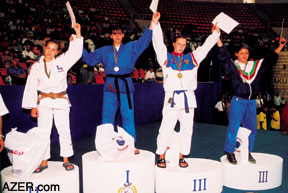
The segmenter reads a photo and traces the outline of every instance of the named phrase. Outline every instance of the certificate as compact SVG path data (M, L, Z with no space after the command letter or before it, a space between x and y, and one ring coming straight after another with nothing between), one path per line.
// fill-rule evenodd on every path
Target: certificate
M149 8L151 9L153 13L156 13L157 11L158 4L159 0L152 0L152 1Z
M217 23L218 27L228 34L236 27L239 23L224 13L222 11L220 14L216 16L214 20L211 22L215 25L217 21Z
M76 23L76 19L74 13L70 4L68 0L66 3L66 6L71 19L71 26L73 27Z

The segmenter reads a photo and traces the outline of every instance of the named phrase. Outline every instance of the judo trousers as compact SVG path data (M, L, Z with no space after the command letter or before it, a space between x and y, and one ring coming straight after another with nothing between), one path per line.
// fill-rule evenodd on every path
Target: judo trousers
M236 141L237 135L240 125L245 128L246 128L252 131L251 132L249 136L249 152L252 152L255 140L256 132L257 121L256 118L256 100L249 100L245 99L235 96L233 96L230 107L229 116L229 124L227 133L224 147L224 151L228 153L234 153L236 148Z
M189 108L189 113L185 113L185 109L174 109L167 105L164 105L164 107L162 113L163 116L157 139L157 147L156 154L161 155L159 154L164 154L166 150L170 143L171 138L172 140L172 136L175 132L174 129L177 122L179 119L180 125L180 129L179 133L180 139L180 153L184 155L188 155L190 152L191 147L193 130L194 120L194 108L190 109Z
M63 157L69 157L73 155L74 154L73 149L70 131L70 121L69 117L70 109L55 109L51 108L39 107L38 127L47 131L47 137L49 137L49 141L50 141L51 129L52 131L53 117L55 124L56 128L59 135L60 149L60 156ZM48 160L50 157L50 145L49 145L44 157L44 160Z
M127 98L127 94L125 93L120 93L120 103L119 103L116 92L108 92L104 91L103 96L102 118L102 124L110 123L113 124L115 123L115 119L116 113L120 105L120 110L122 121L122 126L128 134L129 133L134 139L136 143L135 125L134 118L134 104L133 93L130 93L131 101L132 105L132 109L129 109L128 99Z

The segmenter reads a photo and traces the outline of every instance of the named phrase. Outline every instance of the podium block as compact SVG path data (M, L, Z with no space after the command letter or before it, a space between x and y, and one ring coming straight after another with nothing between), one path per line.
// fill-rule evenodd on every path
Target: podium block
M12 166L7 167L1 171L1 180L3 192L1 193L20 193L18 192L29 193L45 192L54 193L64 192L75 193L79 193L79 168L74 163L74 170L70 171L66 171L64 167L62 166L63 162L59 162L49 161L47 169L40 173L35 174L33 173L30 178L24 181L18 179L16 176L12 174Z
M187 168L181 168L177 165L178 166L172 166L165 168L158 168L156 165L156 192L159 193L177 192L186 193L196 192L207 193L218 193L222 192L223 188L223 171L221 163L217 161L206 159L190 158L186 158L186 160L189 165Z
M256 164L246 163L248 164L240 164L234 165L229 163L226 159L226 155L222 156L221 159L224 171L224 186L231 188L242 190L252 190L250 191L259 190L265 190L275 188L282 184L282 177L283 159L280 157L275 155L260 153L251 153L256 160Z
M140 154L136 155L131 159L126 161L108 162L103 162L99 157L99 153L96 151L88 152L82 156L83 170L83 193L96 193L113 192L122 193L127 192L136 193L154 193L155 179L155 156L152 152L140 150Z

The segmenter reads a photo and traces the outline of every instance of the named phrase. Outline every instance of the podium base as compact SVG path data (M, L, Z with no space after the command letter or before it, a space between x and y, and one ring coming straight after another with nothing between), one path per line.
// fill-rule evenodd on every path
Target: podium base
M126 161L110 162L104 162L99 159L99 153L96 151L88 152L82 156L83 170L83 193L108 192L112 192L123 193L125 192L154 193L154 184L155 166L154 168L155 160L155 155L148 151L140 150L140 154L136 155L131 159Z
M252 155L256 160L256 164L249 163L233 165L229 163L226 159L226 155L221 157L221 162L223 166L224 172L224 186L231 188L242 190L265 190L275 188L282 184L282 177L283 159L280 157L275 155L260 153L252 153Z
M206 159L190 158L186 158L186 160L189 165L187 168L181 168L177 165L178 166L169 166L166 168L158 168L156 165L156 192L159 193L175 192L188 193L194 192L209 193L218 193L222 192L223 186L223 170L220 162L212 160Z
M16 193L23 192L27 193L40 192L59 193L60 192L79 193L79 168L74 163L74 170L70 171L66 171L64 167L62 166L63 162L59 162L49 161L48 164L48 168L43 171L43 172L35 174L33 173L30 178L25 181L19 180L16 176L12 174L12 165L2 170L1 173L2 193Z

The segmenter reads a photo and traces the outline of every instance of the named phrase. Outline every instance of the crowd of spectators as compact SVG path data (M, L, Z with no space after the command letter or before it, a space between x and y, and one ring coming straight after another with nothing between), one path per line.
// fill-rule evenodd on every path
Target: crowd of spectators
M281 131L283 135L288 135L288 101L283 97L281 97L279 93L275 93L273 97L267 90L262 94L260 91L256 100L257 124L257 129L264 130ZM230 104L232 96L228 93L222 95L222 98L216 103L215 108L215 123L221 125L228 125L229 121L229 112Z
M38 61L42 54L43 42L47 36L58 39L61 43L61 49L66 50L71 28L70 17L64 5L56 7L51 5L50 0L41 1L29 0L6 0L2 2L0 9L0 23L3 30L0 31L0 84L13 85L25 84L25 81L30 69L34 62ZM123 43L127 42L131 40L137 40L142 34L141 30L135 25L131 30L130 22L126 20L121 20L121 17L117 18L110 18L101 14L93 7L85 10L81 7L74 6L73 9L76 14L77 20L82 26L82 33L85 38L85 47L90 53L102 46L111 44L111 40L108 32L111 25L119 24L127 27ZM136 68L132 74L133 81L136 82L162 83L163 79L162 71L155 58L155 53L151 44L146 51L142 54L136 63ZM95 67L91 67L83 63L79 60L68 73L67 80L69 84L103 84L105 80L105 73L102 63ZM269 47L274 45L272 40L264 33L259 33L258 29L249 28L249 33L243 33L243 29L238 28L228 35L223 32L223 43L227 45L245 40L256 44L260 46ZM205 34L192 33L193 26L181 31L174 27L163 29L165 38L165 42L168 46L168 51L173 50L172 43L174 38L181 34L187 36L187 47L186 52L194 50L203 43ZM154 73L154 78L149 77ZM288 50L286 46L283 50Z
M0 32L0 85L24 85L29 71L34 62L38 61L42 54L44 39L48 37L56 39L61 42L61 50L64 51L67 49L69 36L71 28L69 15L66 8L50 6L50 1L41 1L27 0L23 1L19 0L6 0L1 4L0 11L0 22L2 30ZM92 7L87 12L77 7L73 7L77 17L82 26L82 34L85 38L85 46L90 53L96 49L105 45L111 44L111 42L108 30L111 25L120 24L124 26L128 25L127 21L121 21L121 19L112 19L97 13L96 9ZM67 80L68 84L103 84L105 80L105 73L102 63L95 67L91 67L79 60L68 73ZM151 45L143 57L137 61L136 66L139 70L144 70L144 75L149 68L148 56L154 51ZM136 27L132 29L127 28L123 43L127 42L131 40L137 40L142 34L141 30ZM152 67L157 70L157 65Z
M1 4L0 11L0 23L3 29L0 33L0 54L1 82L8 85L20 84L24 84L26 81L13 80L13 78L22 80L27 76L28 71L32 64L40 58L43 45L43 41L47 36L61 40L64 50L69 38L67 34L71 34L69 30L71 30L70 18L65 6L54 7L49 0L42 1L28 0L6 0ZM79 22L82 26L82 33L85 38L85 46L90 53L96 49L105 45L111 44L108 30L111 25L120 24L124 26L130 26L129 21L118 18L110 18L101 14L93 7L83 10L83 7L74 6L73 8ZM148 48L139 59L136 64L137 71L133 72L132 76L135 82L162 82L161 71L155 59L155 54L151 45ZM86 65L79 61L72 69L68 75L68 83L73 84L80 83L84 84L103 83L105 80L105 72L103 73L101 64L94 68ZM261 46L270 46L272 41L265 33L259 33L258 29L249 28L249 33L243 33L243 29L238 28L228 35L223 33L223 40L224 44L229 45L231 41L249 41ZM187 51L195 50L198 46L202 44L205 34L192 33L193 26L181 31L174 27L163 29L165 38L165 42L168 46L168 50L172 49L172 43L175 36L182 34L187 36ZM131 40L136 40L142 35L141 31L135 24L133 29L127 28L123 43L127 42ZM150 72L151 67L156 76L154 80L145 81L145 75ZM8 71L9 66L12 70ZM26 75L23 72L23 67ZM151 63L154 63L152 67Z

